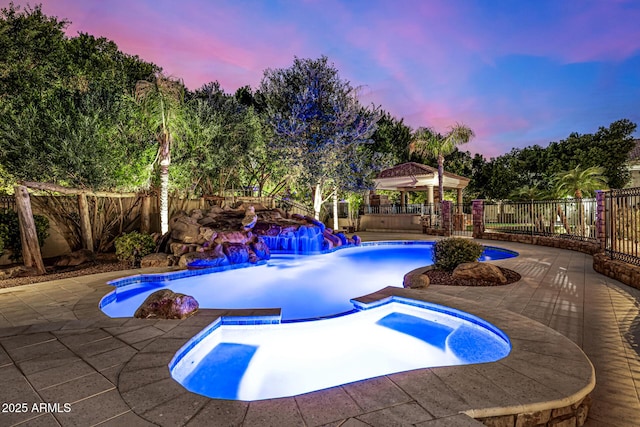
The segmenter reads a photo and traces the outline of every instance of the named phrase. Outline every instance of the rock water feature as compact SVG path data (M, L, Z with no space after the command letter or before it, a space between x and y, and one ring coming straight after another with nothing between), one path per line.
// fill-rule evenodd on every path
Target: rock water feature
M209 210L194 209L189 213L181 212L171 218L169 235L164 237L160 250L168 253L165 265L176 265L187 268L196 268L219 267L233 264L254 263L269 259L271 252L303 254L318 253L342 246L360 245L359 236L348 237L341 233L335 233L321 222L310 217L296 214L289 215L280 209L268 209L259 205L243 205L233 208L214 207ZM142 265L158 265L158 254L154 254L142 260Z
M310 254L329 250L342 246L357 245L361 243L359 237L355 235L350 238L341 233L334 233L321 222L309 217L295 214L290 215L279 209L268 209L258 205L241 205L236 208L226 208L214 207L207 211L195 209L189 213L181 212L169 219L170 232L161 238L160 253L148 255L141 260L141 267L177 265L189 269L220 267L250 263L254 264L270 259L271 251L283 253ZM149 297L137 310L134 317L147 318L183 318L193 314L198 308L198 303L191 295L175 294L168 289L160 289Z

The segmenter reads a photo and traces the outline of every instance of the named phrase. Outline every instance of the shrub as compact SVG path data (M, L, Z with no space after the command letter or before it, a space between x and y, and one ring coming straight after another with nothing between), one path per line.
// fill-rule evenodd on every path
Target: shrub
M483 246L475 241L463 238L447 238L436 242L434 246L434 263L436 268L448 271L454 270L459 264L476 261L481 255L483 251Z
M4 242L1 236L0 239L0 255L1 257L4 251Z
M122 261L129 261L135 264L137 260L155 251L156 245L151 235L139 233L135 231L130 233L124 234L115 239L116 257Z
M8 249L12 251L11 258L14 262L20 260L22 255L22 244L19 223L18 214L12 210L0 211L0 239L3 243L4 249ZM39 244L41 248L49 234L49 221L47 217L40 215L34 215L34 221Z

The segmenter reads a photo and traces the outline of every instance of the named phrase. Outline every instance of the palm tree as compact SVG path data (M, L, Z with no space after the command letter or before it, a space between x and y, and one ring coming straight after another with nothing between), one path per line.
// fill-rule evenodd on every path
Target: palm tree
M577 199L582 199L584 194L592 195L595 190L607 189L607 179L604 175L604 168L600 167L591 167L584 169L579 165L576 168L560 172L555 175L556 187L559 192L565 196L575 197Z
M176 80L158 73L149 80L138 81L135 88L135 98L142 105L150 126L155 133L159 145L157 159L160 165L161 192L160 199L161 230L164 235L168 230L168 198L169 176L169 166L171 162L171 148L176 131L181 120L181 109L184 103L184 85L180 80Z
M607 179L603 174L605 168L593 166L595 167L583 168L579 165L572 169L560 172L555 175L555 187L558 194L565 197L573 197L577 198L579 221L581 228L581 235L585 235L586 228L584 207L582 203L583 194L591 195L596 190L603 190L608 188L607 183Z
M536 187L525 186L511 192L508 199L515 201L519 201L542 200L544 197L544 192Z
M409 147L409 152L424 156L428 156L437 158L438 164L438 185L440 201L444 200L443 197L443 187L444 157L453 152L456 146L469 142L475 135L471 129L463 124L456 123L445 136L436 132L431 128L418 128L414 134L412 141Z

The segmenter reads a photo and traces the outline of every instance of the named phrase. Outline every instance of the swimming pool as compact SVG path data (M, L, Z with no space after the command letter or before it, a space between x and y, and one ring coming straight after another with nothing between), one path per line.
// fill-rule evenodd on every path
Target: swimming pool
M433 242L403 241L399 242L368 242L356 247L349 247L326 254L310 255L296 255L277 254L264 264L247 268L230 269L209 274L217 269L192 270L161 274L135 276L110 282L116 289L101 300L100 307L109 317L130 317L150 293L163 288L193 296L202 308L281 308L282 321L321 318L352 311L354 307L350 300L355 297L371 293L387 286L402 287L404 275L413 269L432 264ZM515 252L493 247L485 247L481 261L507 258L517 256Z
M190 391L213 398L251 401L291 396L388 374L422 368L491 362L498 360L509 354L511 347L508 337L496 327L477 317L455 309L426 302L397 297L392 297L370 304L356 303L357 313L317 321L271 324L268 318L263 325L256 317L253 325L238 325L242 320L233 318L219 319L187 343L175 356L169 365L172 377Z

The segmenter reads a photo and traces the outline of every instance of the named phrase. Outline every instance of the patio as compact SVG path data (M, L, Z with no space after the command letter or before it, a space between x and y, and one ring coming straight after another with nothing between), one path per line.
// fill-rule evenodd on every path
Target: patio
M183 321L124 319L109 319L98 310L97 303L110 289L106 280L141 272L135 271L101 274L0 290L0 373L3 379L2 402L50 402L71 403L71 411L54 413L0 413L0 425L154 425L149 422L167 425L212 425L230 423L249 425L341 425L345 426L407 424L426 426L480 425L454 408L491 408L510 405L511 385L489 375L486 365L465 367L466 382L442 382L457 368L435 368L422 375L421 384L430 383L430 388L416 389L412 374L396 374L365 382L375 384L361 388L362 382L287 399L257 402L216 401L188 393L168 377L167 363L182 344L222 312L211 310ZM565 250L512 243L486 241L482 242L518 251L519 257L495 263L519 271L523 277L520 282L502 287L478 288L432 286L420 294L425 298L444 303L448 301L477 309L490 316L492 311L508 310L548 326L564 335L583 349L595 367L597 384L591 395L593 403L586 426L637 425L639 412L640 357L637 346L640 335L640 291L593 272L590 255ZM399 239L428 240L428 236L413 233L360 233L364 241ZM557 352L562 348L530 350L541 359L574 360ZM520 375L535 376L535 365L526 365ZM438 402L438 398L445 390L455 401ZM535 380L530 395L540 394L540 383Z

